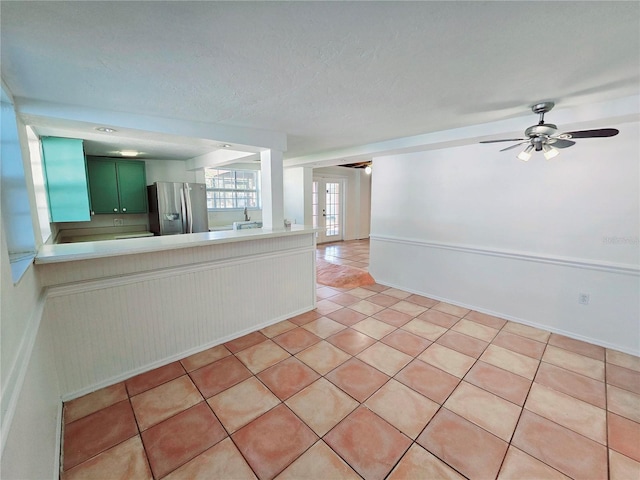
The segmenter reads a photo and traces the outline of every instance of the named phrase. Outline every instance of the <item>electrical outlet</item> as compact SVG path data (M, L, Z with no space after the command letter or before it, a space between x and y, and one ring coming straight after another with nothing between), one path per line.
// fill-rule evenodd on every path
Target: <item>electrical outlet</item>
M583 305L587 305L589 304L590 296L588 293L579 293L578 299L578 303Z
M114 226L118 227L119 226L123 226L124 224L124 219L116 218L113 221Z

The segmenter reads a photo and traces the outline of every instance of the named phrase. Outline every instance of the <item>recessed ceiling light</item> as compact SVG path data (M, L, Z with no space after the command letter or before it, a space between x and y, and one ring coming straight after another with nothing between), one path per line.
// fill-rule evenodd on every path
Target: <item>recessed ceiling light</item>
M119 152L121 156L130 157L134 157L138 156L140 152L133 150L123 150Z
M230 144L220 144L220 147L225 148L230 148L233 146Z
M96 130L99 131L106 133L112 133L117 132L117 130L112 128L106 127L97 127Z

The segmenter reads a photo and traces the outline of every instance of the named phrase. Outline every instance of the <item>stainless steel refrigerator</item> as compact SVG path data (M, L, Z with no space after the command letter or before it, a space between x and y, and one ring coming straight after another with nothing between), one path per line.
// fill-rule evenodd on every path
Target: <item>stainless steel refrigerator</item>
M148 191L150 224L150 230L157 235L168 235L203 232L208 231L208 218L206 194L206 185L197 183L157 182L147 187Z

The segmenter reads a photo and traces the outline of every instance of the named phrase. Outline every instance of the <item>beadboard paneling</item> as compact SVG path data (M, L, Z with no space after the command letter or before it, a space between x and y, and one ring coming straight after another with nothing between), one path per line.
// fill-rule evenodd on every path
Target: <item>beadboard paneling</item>
M212 251L224 246L225 252L167 252L168 257L177 253L183 258L156 262L157 270L49 288L43 320L50 323L61 392L65 399L72 398L175 360L275 322L312 309L315 304L315 252L312 235L308 235L312 246L294 249L286 240L270 246L239 244L212 246ZM209 262L166 268L168 264L196 260L192 254ZM258 254L237 255L232 245L247 247ZM139 267L149 259L131 262ZM211 261L213 257L225 255L226 259Z

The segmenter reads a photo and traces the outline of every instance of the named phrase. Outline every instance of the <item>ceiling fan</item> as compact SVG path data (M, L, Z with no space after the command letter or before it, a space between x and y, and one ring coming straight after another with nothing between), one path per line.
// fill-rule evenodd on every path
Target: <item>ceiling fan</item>
M531 108L534 113L540 115L538 124L527 128L524 133L525 137L521 138L493 140L487 140L479 142L481 143L512 142L520 142L499 151L504 151L512 149L524 144L527 144L524 150L516 157L526 162L530 159L532 150L537 151L542 151L547 161L559 154L558 149L570 147L576 143L573 139L603 137L611 137L618 134L619 130L611 128L575 131L559 133L556 125L544 122L544 114L550 111L555 106L554 102L544 102L533 105Z

